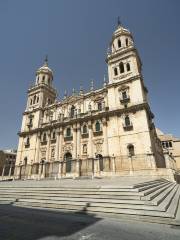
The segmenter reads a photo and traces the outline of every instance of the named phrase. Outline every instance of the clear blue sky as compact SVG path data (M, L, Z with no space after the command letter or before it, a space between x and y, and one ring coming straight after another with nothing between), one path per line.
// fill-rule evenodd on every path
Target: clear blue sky
M26 92L30 84L34 82L36 69L41 66L45 55L48 54L50 67L54 70L54 85L62 97L64 90L68 89L69 94L73 87L78 89L81 83L87 90L90 84L90 80L94 79L97 88L101 87L104 74L107 74L107 67L105 63L106 51L113 32L117 23L117 16L120 16L124 26L131 30L134 35L135 42L143 63L143 72L145 84L149 91L149 98L152 110L155 115L155 125L165 132L180 136L180 61L179 57L180 51L180 0L174 0L84 0L0 0L0 120L0 149L5 148L16 148L18 141L17 133L21 126L22 114L25 108L26 102Z

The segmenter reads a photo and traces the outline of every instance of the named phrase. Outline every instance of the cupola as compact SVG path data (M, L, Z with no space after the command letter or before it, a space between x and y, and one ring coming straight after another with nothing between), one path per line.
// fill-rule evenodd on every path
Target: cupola
M52 70L49 68L48 63L48 58L46 57L44 61L44 62L43 66L39 68L36 72L36 83L37 85L41 84L45 84L49 86L52 86L53 74Z

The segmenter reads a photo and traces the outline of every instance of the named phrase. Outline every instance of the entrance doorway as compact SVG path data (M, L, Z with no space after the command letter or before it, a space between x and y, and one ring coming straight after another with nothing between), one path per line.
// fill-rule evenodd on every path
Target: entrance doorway
M64 155L64 160L66 163L66 173L70 173L72 169L72 154L68 152Z

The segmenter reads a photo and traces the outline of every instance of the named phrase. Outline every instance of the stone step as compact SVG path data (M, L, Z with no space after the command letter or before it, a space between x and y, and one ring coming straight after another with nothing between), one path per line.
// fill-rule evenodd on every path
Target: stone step
M53 199L52 200L48 199L42 200L44 199L33 198L29 199L23 198L21 198L16 201L18 202L39 203L46 203L54 205L59 205L84 206L88 205L92 207L102 207L106 208L123 209L131 209L144 210L148 210L157 211L155 210L164 211L162 210L157 208L157 206L148 205L135 203L115 203L110 201L108 202L103 202L98 200L96 201L91 201L91 199L84 200L80 199L78 201L74 201L74 199L61 199L57 200Z
M175 186L166 197L167 198L163 198L165 199L158 205L160 209L163 209L165 211L168 209L173 199L173 198L175 195L179 187L179 186L177 183Z
M150 181L149 181L136 184L132 185L136 188L143 187L144 186L148 186L155 183L170 182L168 180L164 179L158 179Z
M143 195L146 196L154 192L159 189L160 189L165 186L169 184L167 183L162 183L164 184L157 185L147 189L143 191Z
M167 213L171 214L175 216L178 209L179 204L180 200L180 185L178 185L178 188L172 200L170 205L169 206L167 210Z
M47 196L35 195L34 196L29 194L30 195L24 196L26 195L13 195L15 196L11 195L7 196L8 195L2 196L0 197L0 201L6 199L13 199L18 201L22 199L31 199L39 201L40 200L51 201L55 201L59 202L63 201L80 202L92 202L97 203L95 202L102 203L107 203L124 204L139 204L141 205L146 204L146 201L138 200L130 200L112 199L108 198L104 199L100 198L94 198L76 197L73 196L69 197L56 197L58 196L51 197ZM149 203L148 205L150 205Z
M150 191L152 190L150 189L159 188L168 184L170 183L168 182L159 182L161 183L156 183L149 185L144 186L136 188L134 189L138 189L139 192L143 191L143 192L147 191L148 193L148 189Z
M153 200L155 198L162 192L171 186L175 184L171 182L166 185L161 187L162 188L156 189L156 190L152 192L147 195L141 197L142 200Z
M77 194L82 195L80 194L97 195L95 194L103 195L112 196L110 195L120 196L124 195L125 196L133 196L131 195L139 196L143 196L143 192L139 192L137 191L133 192L127 191L116 191L114 192L106 190L108 191L80 191L62 190L60 191L44 191L48 194L54 194L58 195L67 194ZM18 193L25 193L29 192L34 193L39 192L41 191L36 191L30 190L32 191L24 190L13 190L13 189L9 191L6 190L1 192L0 193L1 194L5 193L3 194ZM44 193L43 189L41 192Z
M175 188L176 184L171 184L171 185L164 189L162 190L164 191L162 191L157 195L156 196L153 200L151 199L150 198L151 202L157 203L155 204L158 205L168 196L168 194Z
M29 191L36 192L41 192L39 191L48 192L66 192L70 192L68 191L75 192L89 192L93 193L98 191L103 192L135 192L139 192L138 189L130 189L126 188L120 189L122 188L110 189L100 189L102 188L95 189L73 188L62 188L52 189L50 188L46 189L42 188L38 189L30 188L22 188L24 189L18 188L12 188L10 189L0 189L0 193L5 192L12 192L16 191L21 192L31 192Z
M57 209L65 211L74 211L77 213L97 213L116 214L125 214L130 216L130 215L149 216L157 217L170 218L174 218L174 215L170 213L159 211L143 210L135 209L123 208L125 209L119 208L120 209L116 208L100 207L99 206L97 207L85 205L82 206L74 205L69 204L71 205L52 204L48 203L30 202L16 202L12 205L19 206L39 207L42 208Z
M23 196L25 197L25 196L29 197L33 196L37 196L37 195L41 197L45 197L49 198L54 197L63 197L70 198L68 197L81 198L85 198L102 199L109 199L126 200L140 200L140 196L136 195L128 195L124 196L119 195L119 196L114 195L108 196L110 195L87 194L62 194L60 195L56 194L52 194L44 193L46 194L40 193L22 193L20 194L14 193L8 194L8 193L6 194L0 194L1 198L6 197L11 197L15 198Z

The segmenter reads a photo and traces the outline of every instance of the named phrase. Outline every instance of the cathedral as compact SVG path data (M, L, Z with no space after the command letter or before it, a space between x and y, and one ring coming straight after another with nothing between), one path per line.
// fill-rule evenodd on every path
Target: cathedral
M73 92L71 96L65 95L63 99L57 101L57 93L53 85L53 71L49 68L47 58L42 66L37 70L34 85L28 89L27 103L25 111L23 114L22 125L19 135L19 141L15 171L15 179L72 178L78 178L82 176L97 177L126 176L162 176L166 177L171 175L173 171L173 166L168 163L167 169L167 159L163 154L161 143L157 136L153 120L154 116L150 108L147 97L148 91L144 83L142 73L142 64L131 33L119 23L113 34L107 54L106 61L108 69L108 80L104 82L102 89L95 89L92 82L90 92L84 92L81 88L79 93Z

